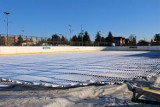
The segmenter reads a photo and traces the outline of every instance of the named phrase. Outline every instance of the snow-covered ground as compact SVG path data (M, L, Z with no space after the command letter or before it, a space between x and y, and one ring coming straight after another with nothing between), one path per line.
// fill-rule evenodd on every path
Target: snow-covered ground
M92 83L106 83L110 84L113 83L120 83L126 81L130 81L131 84L135 84L139 86L154 87L160 87L160 77L158 76L160 72L160 52L130 51L120 51L116 52L112 51L103 51L101 52L76 52L70 53L48 54L27 55L11 56L6 56L0 57L0 75L1 81L9 80L13 82L16 81L20 83L33 83L30 85L37 85L31 87L27 85L23 86L21 84L15 87L9 88L0 88L0 107L97 107L120 106L130 106L152 107L153 105L140 104L131 102L132 93L129 89L130 87L126 84L117 85L91 86L72 88L64 88L60 89L40 87L43 85L54 87L68 87L73 86L86 85ZM142 77L142 76L146 77L153 76L152 78L147 78L147 80L140 79L132 79L138 77ZM0 81L0 85L5 87L5 84L1 85Z
M153 105L145 104L135 103L131 101L132 96L132 92L129 90L129 86L125 85L127 84L123 84L121 85L112 85L96 86L76 87L78 88L59 89L47 88L41 87L43 88L35 87L26 87L17 86L12 88L8 88L0 89L0 107L108 107L112 106L112 107L116 106L124 107L122 106L129 107L159 107L159 105ZM155 84L155 85L160 87L160 77L155 81L151 83ZM139 85L144 83L138 83L139 79L137 82L135 81L133 82L138 84L140 84Z
M129 81L137 77L145 77L151 75L155 75L160 73L160 54L159 52L129 51L117 51L119 52L111 51L104 51L100 52L76 52L70 53L48 54L25 55L13 56L6 56L0 57L0 78L3 80L9 80L18 83L30 83L33 85L41 85L53 87L66 87L83 85L87 85L93 83L104 84L102 83L112 84L117 83L121 83L125 81Z

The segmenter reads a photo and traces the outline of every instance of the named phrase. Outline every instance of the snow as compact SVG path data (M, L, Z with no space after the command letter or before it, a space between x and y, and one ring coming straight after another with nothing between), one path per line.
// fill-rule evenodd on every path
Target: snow
M132 96L132 92L128 90L128 88L126 84L121 84L123 85L115 85L95 86L90 86L74 88L64 89L53 89L55 90L44 88L46 89L42 89L31 87L16 87L0 91L0 106L3 107L99 107L118 106L124 106L129 107L134 106L139 107L159 107L159 105L140 104L132 102L131 100Z
M132 96L132 92L129 90L129 86L122 82L126 81L130 81L130 84L135 85L142 87L149 87L155 89L160 89L160 52L130 51L116 51L118 52L110 51L103 51L101 52L78 52L70 53L48 54L28 55L10 56L6 56L0 57L0 81L11 81L14 83L6 82L0 82L0 107L96 107L119 106L124 106L128 107L132 106L151 107L157 107L160 105L153 105L133 103L131 100ZM95 85L83 87L69 88L67 87L76 86L87 85L91 83L112 84L114 85L104 85L100 86ZM7 88L10 85L16 84L16 83L20 84L15 87ZM113 84L116 82L122 83L124 84L117 85ZM137 77L143 77L141 76L147 77L146 79L142 78L134 78ZM57 89L57 87L61 87L61 89ZM26 84L30 84L29 86Z
M114 82L119 82L128 81L138 77L145 77L155 75L160 73L160 52L130 51L122 51L124 52L118 51L119 52L113 51L103 51L101 52L74 52L70 53L48 54L27 55L11 56L6 56L0 57L0 78L4 80L8 80L17 81L16 83L22 84L25 82L30 82L37 85L38 83L39 85L43 84L46 86L66 87L83 84L87 85L91 83Z

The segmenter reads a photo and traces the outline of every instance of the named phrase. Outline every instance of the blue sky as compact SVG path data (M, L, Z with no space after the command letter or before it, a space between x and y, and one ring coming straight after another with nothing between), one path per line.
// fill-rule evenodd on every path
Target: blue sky
M160 33L160 0L0 0L0 34L6 34L6 24L4 21L7 17L2 13L5 11L10 12L9 19L9 34L20 34L33 36L44 37L51 37L52 34L61 34L68 38L69 38L69 25L73 26L72 27L72 35L79 34L81 27L89 33L92 40L94 40L97 31L101 31L101 34L106 37L110 30L114 36L123 36L127 38L132 34L135 34L138 39L143 39L150 40L156 33ZM21 31L24 30L24 32Z

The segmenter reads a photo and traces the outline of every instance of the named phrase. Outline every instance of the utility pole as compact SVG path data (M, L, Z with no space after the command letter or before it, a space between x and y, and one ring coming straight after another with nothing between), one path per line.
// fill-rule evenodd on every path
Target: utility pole
M21 30L22 34L20 35L24 36L24 30Z
M98 31L98 32L100 36L100 44L101 42L101 37L102 39L101 35L101 31Z
M82 43L82 47L83 45L83 29L81 24L81 31Z
M7 12L4 12L4 13L7 17L6 23L7 25L7 47L9 45L9 41L8 32L8 15L11 13Z
M72 31L71 27L73 26L69 25L69 29L70 35L70 45L71 43L71 35Z

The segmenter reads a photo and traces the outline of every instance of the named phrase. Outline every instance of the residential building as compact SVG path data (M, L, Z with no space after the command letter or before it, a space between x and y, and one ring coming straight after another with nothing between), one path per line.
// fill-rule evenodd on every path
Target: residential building
M13 36L9 36L7 39L7 36L1 36L0 34L0 46L14 46L18 41L18 37L20 36L15 36L17 35Z
M14 46L18 41L18 37L20 36L15 36L11 37L8 37L8 42L9 40L8 45L9 46Z
M115 46L124 46L125 44L125 38L123 37L114 37L114 40Z
M5 37L0 35L0 46L5 46Z
M152 43L151 41L151 46L160 46L160 42L153 41Z
M130 46L131 42L128 38L126 39L125 40L125 46Z
M150 46L150 42L148 42L144 40L140 40L137 44L137 46Z
M24 40L22 44L22 46L33 46L38 45L36 44L40 41L35 38L24 38Z

